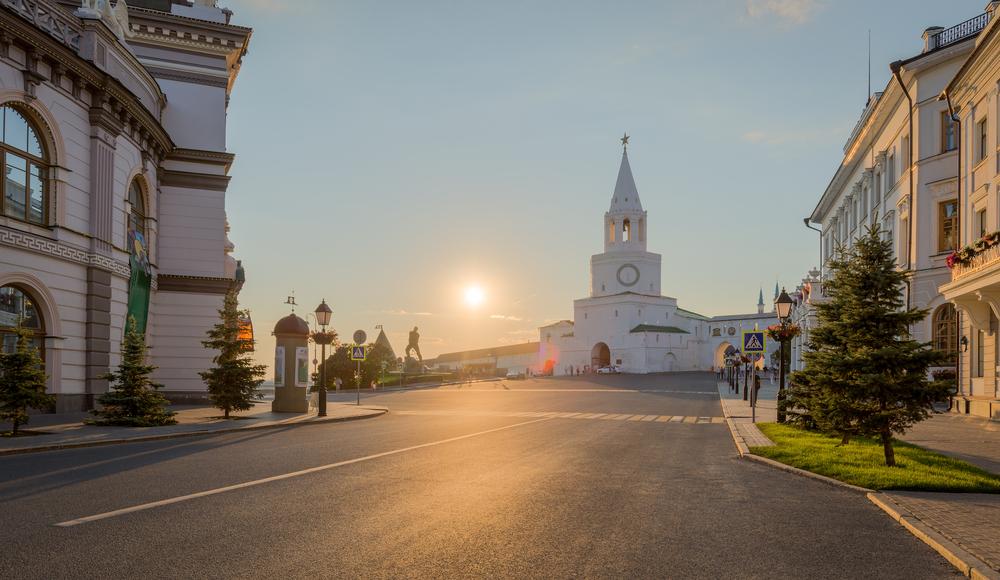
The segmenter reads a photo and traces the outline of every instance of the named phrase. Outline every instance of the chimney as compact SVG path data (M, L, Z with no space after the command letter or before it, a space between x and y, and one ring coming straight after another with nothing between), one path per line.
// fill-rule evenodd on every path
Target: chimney
M1000 0L992 0L988 2L985 8L985 12L991 13L991 19L994 14L997 8L1000 4Z
M924 43L923 54L937 48L935 36L944 29L939 26L933 26L928 28L923 32L922 37ZM1000 2L1000 0L996 1Z

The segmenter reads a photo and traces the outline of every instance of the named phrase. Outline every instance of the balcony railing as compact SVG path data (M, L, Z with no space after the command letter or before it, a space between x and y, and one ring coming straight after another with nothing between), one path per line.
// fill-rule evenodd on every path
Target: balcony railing
M959 24L943 30L932 36L929 49L939 49L958 42L979 33L988 24L990 17L990 13L986 12Z
M977 254L971 259L970 263L965 265L957 264L952 268L952 282L960 279L1000 265L1000 245L996 245Z
M68 13L54 2L47 0L0 0L0 6L12 11L33 24L64 44L75 50L79 49L81 30L79 19Z

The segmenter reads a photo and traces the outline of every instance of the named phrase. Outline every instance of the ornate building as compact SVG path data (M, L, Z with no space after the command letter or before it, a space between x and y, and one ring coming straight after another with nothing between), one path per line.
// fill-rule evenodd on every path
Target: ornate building
M11 347L11 329L19 323L31 330L42 347L49 384L60 411L88 408L109 385L101 377L119 362L118 350L126 321L131 315L146 332L157 379L173 399L203 398L205 389L196 372L209 366L212 353L200 346L206 329L215 322L224 292L242 283L242 271L232 257L224 204L234 157L226 148L226 109L252 30L230 24L230 11L217 7L214 0L134 0L131 5L101 0L0 0L0 152L6 173L0 185L0 335L5 349Z
M709 317L680 308L676 299L661 294L661 255L647 251L648 216L642 206L627 155L627 136L611 203L602 223L603 253L591 256L591 296L574 301L574 320L565 320L540 328L538 371L563 374L613 365L628 373L644 373L711 369L722 365L726 349L739 348L742 330L762 329L778 321L769 308L766 313L761 292L756 313ZM769 353L778 345L769 345Z

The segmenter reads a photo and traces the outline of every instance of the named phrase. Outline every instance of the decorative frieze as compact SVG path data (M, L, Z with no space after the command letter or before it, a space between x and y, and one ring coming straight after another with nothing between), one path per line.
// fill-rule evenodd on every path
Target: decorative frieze
M0 245L6 245L46 255L86 266L96 267L110 271L119 276L127 279L130 275L129 265L115 260L111 257L85 251L79 248L63 244L25 232L0 227Z

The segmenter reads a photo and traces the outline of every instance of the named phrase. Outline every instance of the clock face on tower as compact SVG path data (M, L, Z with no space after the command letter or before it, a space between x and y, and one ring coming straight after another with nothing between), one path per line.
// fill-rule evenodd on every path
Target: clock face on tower
M639 280L640 274L638 268L632 264L624 264L617 270L617 278L620 284L627 287L630 287L636 284Z

